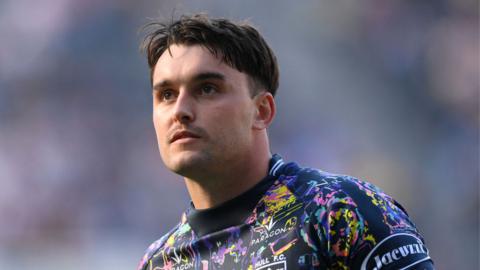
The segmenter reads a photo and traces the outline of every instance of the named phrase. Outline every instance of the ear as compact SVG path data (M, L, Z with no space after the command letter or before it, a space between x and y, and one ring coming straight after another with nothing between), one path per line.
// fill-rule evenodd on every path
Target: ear
M253 129L259 130L266 129L272 122L276 112L276 107L274 98L271 93L267 92L262 92L254 97L256 109L255 112L253 125Z

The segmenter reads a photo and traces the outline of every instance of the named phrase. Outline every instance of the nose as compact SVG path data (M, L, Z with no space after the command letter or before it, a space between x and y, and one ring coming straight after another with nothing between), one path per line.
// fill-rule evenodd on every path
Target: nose
M187 91L180 91L180 92L175 102L174 110L173 114L174 120L182 124L186 124L194 121L194 102L193 98L189 95Z

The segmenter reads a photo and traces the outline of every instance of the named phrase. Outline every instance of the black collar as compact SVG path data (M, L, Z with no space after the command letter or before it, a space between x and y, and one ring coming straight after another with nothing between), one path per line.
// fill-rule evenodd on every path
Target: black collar
M198 237L233 226L244 223L260 200L265 193L277 178L281 171L280 168L283 167L284 163L280 155L274 154L270 160L268 172L267 176L253 187L240 195L213 208L198 210L194 208L193 203L190 203L190 207L186 211L187 220L191 227Z

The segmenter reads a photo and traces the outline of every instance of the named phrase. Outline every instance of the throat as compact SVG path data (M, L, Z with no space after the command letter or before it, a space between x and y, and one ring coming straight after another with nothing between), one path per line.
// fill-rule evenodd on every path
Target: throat
M265 160L256 164L250 164L247 160L238 166L234 166L234 164L230 164L229 169L221 172L207 174L202 177L194 178L184 177L186 186L192 201L196 209L207 209L217 206L242 194L253 187L261 181L267 176L269 167L269 156Z
M240 195L259 182L262 178L257 179L257 181L253 182L248 179L237 179L233 178L213 179L209 179L205 181L201 181L185 178L185 182L193 204L196 209L207 209L216 207Z
M198 207L192 203L187 211L187 219L190 225L199 237L214 232L234 226L244 224L254 209L270 186L274 183L275 177L267 175L255 185L234 198L226 200L212 207L202 208Z

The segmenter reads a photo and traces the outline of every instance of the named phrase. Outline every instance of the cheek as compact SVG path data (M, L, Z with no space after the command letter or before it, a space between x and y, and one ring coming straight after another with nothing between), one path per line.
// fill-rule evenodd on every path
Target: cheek
M164 119L162 119L159 115L154 112L153 117L153 122L157 138L159 145L161 146L165 143L166 137L165 139L167 130L165 123L164 125Z
M237 107L230 106L226 107L218 108L214 115L211 119L211 123L219 133L226 135L229 137L241 137L235 140L244 139L248 132L251 128L252 120L252 115L248 108L244 107Z

